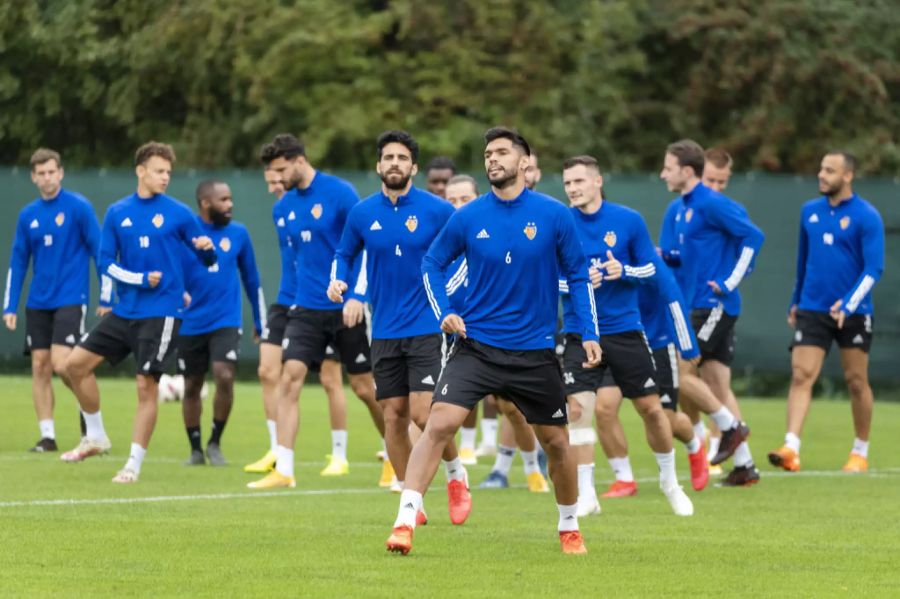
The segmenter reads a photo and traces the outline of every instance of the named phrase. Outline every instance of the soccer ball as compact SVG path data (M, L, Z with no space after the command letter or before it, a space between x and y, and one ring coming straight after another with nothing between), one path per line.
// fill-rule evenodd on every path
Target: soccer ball
M163 374L160 378L158 388L158 400L161 402L174 402L181 401L184 396L184 377L181 375L173 375Z

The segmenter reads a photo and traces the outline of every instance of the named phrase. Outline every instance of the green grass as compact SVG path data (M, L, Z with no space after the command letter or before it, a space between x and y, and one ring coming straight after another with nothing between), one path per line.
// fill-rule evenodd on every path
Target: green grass
M135 404L133 383L122 379L101 381L104 418L113 443L113 455L73 465L60 463L58 455L32 455L23 451L38 438L27 377L1 377L3 413L0 422L0 597L83 596L452 597L734 596L895 596L899 593L900 509L900 404L877 404L870 475L846 476L838 473L852 441L849 407L845 402L815 402L804 437L803 474L783 476L765 464L765 451L780 445L784 419L782 401L744 400L744 412L754 430L752 446L764 477L760 485L747 489L710 488L692 495L697 513L693 518L675 518L653 480L656 468L633 410L624 405L623 415L641 491L636 498L603 501L603 515L581 520L590 555L561 556L555 532L556 512L552 495L528 494L517 458L511 482L520 486L506 491L473 491L475 509L464 527L449 525L440 472L426 502L432 523L417 530L413 553L405 558L388 554L383 546L396 513L397 496L376 487L380 467L373 454L380 446L361 404L349 394L351 474L343 479L322 479L318 474L330 445L326 403L320 387L309 387L301 400L302 419L298 444L298 489L259 497L243 486L254 477L243 473L240 466L262 455L267 439L257 385L239 384L235 409L222 442L231 467L190 469L180 465L188 452L178 404L164 404L139 484L120 487L109 482L126 457ZM65 450L77 442L77 414L71 394L58 388L57 435ZM165 501L100 503L95 500L150 498L169 498ZM608 484L611 471L601 458L597 484ZM488 463L469 469L475 483L488 474ZM687 475L686 455L678 448L679 473ZM37 500L71 500L83 503L38 504ZM210 409L206 405L204 436L208 434Z

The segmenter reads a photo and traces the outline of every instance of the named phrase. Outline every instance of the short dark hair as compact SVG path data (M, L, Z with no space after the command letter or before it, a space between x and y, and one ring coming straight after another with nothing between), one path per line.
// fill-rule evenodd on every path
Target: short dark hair
M706 150L704 154L705 161L720 169L729 168L733 167L733 160L730 154L725 149L717 147L714 147Z
M425 170L426 174L432 170L436 170L447 169L451 171L454 176L457 172L457 168L454 162L450 157L442 156L436 156L427 165Z
M599 164L596 158L588 155L581 155L567 158L563 164L563 170L567 170L576 166L581 165L600 171Z
M839 150L832 151L828 151L826 155L838 155L843 157L845 169L851 172L855 173L858 167L858 161L855 155L845 151Z
M666 150L667 153L675 156L678 161L679 166L683 167L687 166L693 169L697 177L702 177L703 170L705 162L704 150L698 143L690 139L683 139L669 145Z
M284 158L289 160L299 156L305 156L305 148L303 143L294 135L287 133L283 133L275 136L272 142L265 144L262 148L260 154L260 160L266 167L273 161L278 158Z
M135 166L139 166L144 164L152 157L157 156L166 160L174 165L176 159L174 150L171 145L154 141L150 141L139 147L136 152L135 157Z
M30 159L31 170L34 171L37 166L53 160L55 161L58 167L62 167L60 155L58 152L47 148L38 148L32 155Z
M523 136L513 129L502 126L496 126L487 130L484 136L486 145L497 139L505 138L510 140L514 146L518 146L523 151L525 155L531 155L531 150L530 146Z
M478 188L477 183L475 179L469 175L463 174L456 174L450 178L447 182L447 187L460 183L469 183L473 188L476 194L478 194Z
M409 151L414 164L418 163L419 149L419 145L409 133L401 130L389 130L380 134L376 141L377 155L379 161L381 159L383 150L385 146L391 143L398 143L406 147Z
M218 185L226 185L224 181L216 179L207 179L198 184L195 195L198 206L199 206L202 199L207 198L212 194L214 188Z

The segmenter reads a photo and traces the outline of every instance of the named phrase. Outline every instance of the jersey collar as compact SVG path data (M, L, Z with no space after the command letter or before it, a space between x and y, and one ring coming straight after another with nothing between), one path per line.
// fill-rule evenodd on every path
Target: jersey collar
M412 202L418 190L415 186L411 186L407 194L398 196L396 206L391 200L383 191L380 191L382 202L390 207L405 205Z
M494 193L492 188L488 194L494 201L502 205L509 206L514 206L520 204L525 201L532 192L526 187L517 197L511 200L505 200L500 198Z

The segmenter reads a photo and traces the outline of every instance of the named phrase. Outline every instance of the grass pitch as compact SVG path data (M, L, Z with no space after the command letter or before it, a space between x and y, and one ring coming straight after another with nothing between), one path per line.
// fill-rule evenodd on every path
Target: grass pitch
M869 474L850 476L839 473L853 437L847 402L815 402L804 434L803 471L796 476L776 472L766 463L765 452L781 444L784 416L783 401L743 400L745 415L754 432L750 443L764 479L756 488L689 490L697 512L693 518L675 518L657 487L655 465L635 413L625 404L622 412L640 490L638 497L602 501L603 514L580 521L590 553L586 556L564 556L559 552L553 495L528 494L518 457L507 490L473 491L474 511L464 527L449 525L441 471L425 501L431 523L417 530L412 554L406 558L386 553L383 545L395 517L398 496L377 487L380 465L373 456L381 446L362 406L348 390L350 476L329 480L318 476L330 447L326 402L321 387L307 387L301 400L297 489L262 493L244 488L254 477L241 472L242 465L261 456L268 442L257 385L239 384L234 412L222 440L229 467L183 467L189 449L178 404L161 404L158 424L138 485L114 486L109 480L126 461L135 402L134 383L124 379L101 381L104 420L113 443L112 455L72 465L60 462L59 454L37 455L24 452L38 437L27 377L0 378L0 597L246 596L285 597L427 597L772 596L899 596L900 584L900 437L897 433L900 404L877 404ZM72 394L57 386L57 436L64 451L77 443L77 412ZM490 462L469 468L473 487L488 473ZM598 487L611 481L606 461L598 457ZM686 452L677 447L679 474L687 478ZM204 403L204 439L208 434L211 409Z

